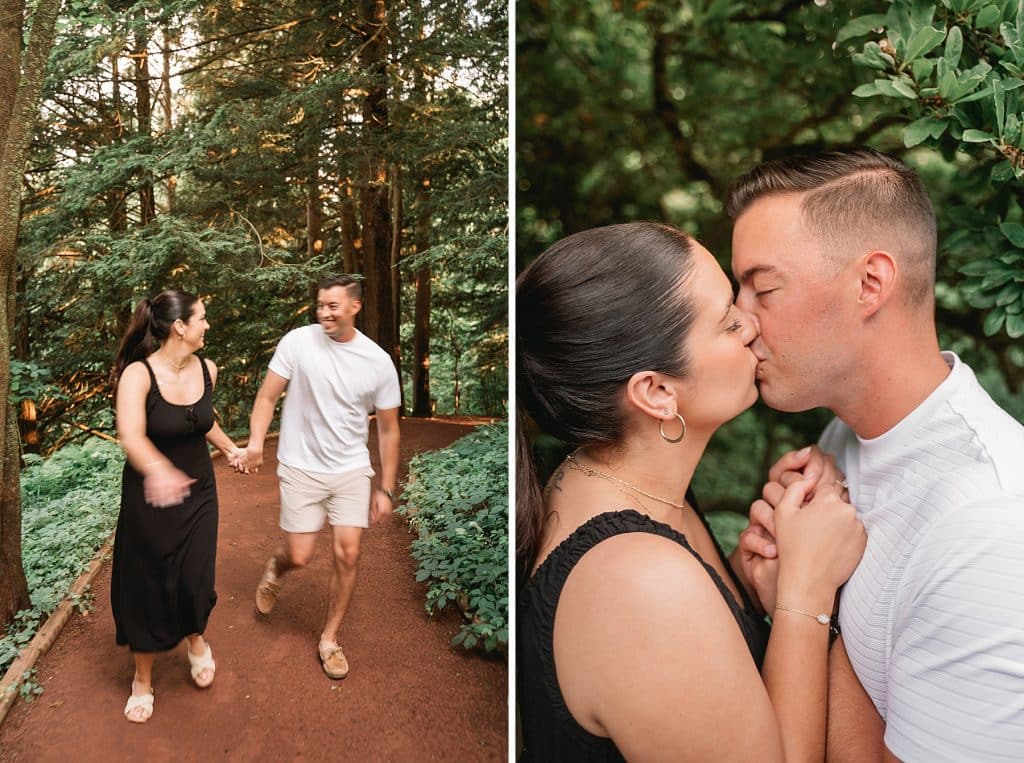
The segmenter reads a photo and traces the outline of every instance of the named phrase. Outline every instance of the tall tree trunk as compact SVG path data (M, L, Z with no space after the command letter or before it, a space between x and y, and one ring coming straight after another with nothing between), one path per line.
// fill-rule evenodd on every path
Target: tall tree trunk
M362 271L359 248L356 244L360 237L356 215L356 207L353 195L353 185L351 179L345 177L341 187L341 205L340 218L342 261L343 273L354 274Z
M162 67L161 90L161 100L164 117L163 129L165 133L169 133L173 128L173 102L171 86L171 46L176 40L172 38L168 30L164 29L162 35ZM175 196L177 180L176 175L170 174L166 182L167 204L167 213L172 212L175 206Z
M384 0L360 0L362 30L366 40L360 56L367 79L366 94L361 108L366 159L360 197L364 272L365 276L364 315L366 333L391 355L397 367L399 362L397 320L393 312L390 273L391 235L388 166L384 152L388 126L387 81L387 43L386 9Z
M313 166L307 179L306 186L307 250L307 256L311 259L323 250L323 212L318 175L319 163L314 156Z
M113 123L108 127L109 143L113 144L121 141L124 136L124 119L122 110L121 83L119 60L121 50L111 54L112 92L112 103ZM108 222L111 232L117 233L126 231L128 226L127 205L127 196L124 190L120 188L110 188L106 194L106 199Z
M32 15L27 44L22 52L24 5L22 0L0 0L0 283L4 288L4 298L0 300L0 450L3 459L0 477L0 629L9 624L16 612L30 605L21 555L20 446L16 411L9 402L11 387L10 350L15 322L17 247L24 170L46 70L46 64L53 41L60 0L39 0Z
M390 185L391 220L392 224L389 263L391 298L391 313L394 323L394 335L393 339L395 350L393 355L399 378L399 386L401 399L400 410L404 414L406 407L401 358L400 322L401 310L401 273L398 264L401 257L403 216L402 215L402 197L400 167L396 164L391 164L389 173Z
M416 268L415 279L414 332L413 341L413 417L430 417L433 412L430 397L430 331L431 283L432 273L429 263ZM431 226L432 208L430 198L430 178L423 177L417 192L417 213L414 237L416 254L423 254L431 245Z
M136 34L136 42L133 54L135 68L137 134L148 137L152 134L152 100L149 81L150 75L148 57L148 36L141 31ZM144 226L156 218L153 182L146 170L139 188L140 218L140 226ZM150 153L147 146L143 153Z

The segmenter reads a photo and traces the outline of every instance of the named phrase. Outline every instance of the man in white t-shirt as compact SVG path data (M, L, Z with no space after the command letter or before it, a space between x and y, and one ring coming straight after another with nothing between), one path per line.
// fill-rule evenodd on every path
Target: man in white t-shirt
M751 346L759 360L757 376L762 397L772 408L793 412L823 406L837 414L819 443L833 457L869 535L864 559L841 593L839 616L842 634L830 652L828 750L829 760L1024 761L1024 587L1020 572L1024 546L1024 429L990 399L963 361L939 349L934 319L936 224L930 201L917 175L897 160L867 149L768 162L744 176L732 189L726 205L734 223L732 270L740 286L736 304L756 316L762 333ZM771 508L782 486L770 483L751 511L752 526L740 538L754 579L770 556ZM821 470L820 452L785 455L771 475L784 484L815 457Z
M285 543L268 562L255 596L259 613L270 614L281 588L283 574L306 565L313 555L317 536L327 518L332 528L333 561L329 585L327 618L317 647L323 668L328 677L342 679L348 674L349 664L336 638L353 593L363 529L393 510L399 459L399 380L392 360L386 352L354 327L355 317L363 305L361 283L348 275L323 280L318 286L316 312L318 323L292 330L280 340L256 398L251 415L246 467L255 471L262 463L264 442L277 402L287 388L277 454L280 489L280 525L285 534ZM372 469L367 444L370 413L375 411L382 473L378 487L371 490Z

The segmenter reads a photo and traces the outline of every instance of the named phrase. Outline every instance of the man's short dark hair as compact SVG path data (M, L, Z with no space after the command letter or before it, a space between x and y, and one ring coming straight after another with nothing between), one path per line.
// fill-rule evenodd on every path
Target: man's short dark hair
M317 287L317 291L330 289L337 287L345 287L350 298L362 301L363 293L362 279L346 274L342 274L325 278L318 282Z
M935 216L928 194L916 172L895 158L869 148L781 158L763 163L740 178L729 191L726 198L726 212L735 221L755 202L772 194L805 193L801 206L804 225L822 242L826 260L838 268L850 244L864 242L871 247L873 238L899 241L901 250L891 253L900 258L908 303L919 305L930 301L934 290L936 244L937 240Z

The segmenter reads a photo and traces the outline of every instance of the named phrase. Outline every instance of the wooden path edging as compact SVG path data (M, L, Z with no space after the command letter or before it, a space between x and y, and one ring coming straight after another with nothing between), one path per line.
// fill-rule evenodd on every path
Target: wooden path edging
M20 694L19 690L23 682L25 673L33 669L39 657L46 653L52 645L75 609L76 599L85 592L110 556L113 547L114 533L111 533L98 550L84 572L73 583L68 594L50 615L29 644L13 662L0 682L0 725Z

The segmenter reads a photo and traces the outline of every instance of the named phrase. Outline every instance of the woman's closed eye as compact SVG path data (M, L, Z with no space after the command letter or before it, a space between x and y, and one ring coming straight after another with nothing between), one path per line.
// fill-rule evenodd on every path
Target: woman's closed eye
M727 328L727 331L734 333L739 331L742 327L742 323L738 320L734 320Z

